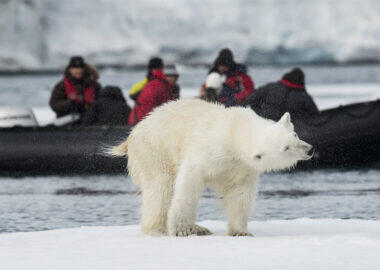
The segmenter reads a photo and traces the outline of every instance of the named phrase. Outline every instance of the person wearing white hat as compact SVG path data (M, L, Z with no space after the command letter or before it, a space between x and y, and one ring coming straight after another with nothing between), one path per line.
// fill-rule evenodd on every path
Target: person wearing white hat
M205 88L205 95L204 99L211 102L217 102L222 104L227 107L239 105L237 101L233 91L230 86L225 83L226 77L217 72L212 72L206 77Z
M209 72L209 74L216 72L226 77L224 84L229 87L233 93L238 104L242 104L246 101L247 97L254 91L254 83L252 79L247 72L247 67L244 65L236 63L233 54L231 50L227 48L223 48L219 53L217 57L214 62L213 66ZM203 84L200 91L199 97L203 98L205 94L205 90L206 86Z
M211 72L207 77L205 83L205 92L204 99L208 101L215 102L216 102L221 91L223 86L224 81L224 77L220 74L216 72Z
M180 98L180 87L177 82L179 77L179 74L177 70L175 65L168 65L164 67L164 73L168 82L172 85L173 89L173 99L175 99L175 100Z

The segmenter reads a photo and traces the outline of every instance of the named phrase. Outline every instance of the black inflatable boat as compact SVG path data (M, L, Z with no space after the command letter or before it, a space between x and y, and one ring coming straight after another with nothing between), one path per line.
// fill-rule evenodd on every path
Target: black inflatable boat
M110 127L90 127L72 126L60 127L50 126L33 128L29 127L18 127L3 129L0 130L0 172L4 174L11 174L12 172L22 174L90 174L113 173L125 172L126 164L126 160L122 158L109 158L102 154L102 148L119 142L126 138L129 132L129 127L120 127L116 126Z
M380 100L375 101L352 104L322 111L317 117L301 121L294 121L295 129L299 136L301 138L314 146L315 152L313 159L306 162L300 162L297 167L304 168L346 167L345 168L377 165L380 161Z
M122 158L112 158L104 156L101 152L102 147L106 145L113 145L124 139L129 133L131 127L123 126L106 127L102 126L87 127L75 126L49 126L45 127L16 127L0 128L0 174L81 174L120 173L126 171L126 160ZM299 164L298 168L348 167L357 166L370 166L380 161L380 101L364 102L322 111L318 117L302 121L295 121L294 124L297 132L301 138L314 146L315 154L313 159Z

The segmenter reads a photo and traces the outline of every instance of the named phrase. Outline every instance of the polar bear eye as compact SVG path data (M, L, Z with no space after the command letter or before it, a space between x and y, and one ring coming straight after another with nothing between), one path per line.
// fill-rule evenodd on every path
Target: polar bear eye
M289 146L287 146L284 148L284 152L285 151L289 150Z
M261 159L261 155L256 155L255 158L257 159Z
M298 138L298 136L295 132L294 134L294 137L297 138Z

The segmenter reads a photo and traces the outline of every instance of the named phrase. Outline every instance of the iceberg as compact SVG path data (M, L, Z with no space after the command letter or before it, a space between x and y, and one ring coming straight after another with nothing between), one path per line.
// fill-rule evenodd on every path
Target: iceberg
M2 268L15 270L20 269L76 269L80 270L115 269L174 269L268 269L362 269L380 269L380 221L376 220L301 219L294 220L277 220L250 222L249 229L256 237L225 237L225 221L204 221L199 223L216 233L210 236L192 236L184 238L141 236L137 225L117 227L85 227L47 231L0 234L0 259Z

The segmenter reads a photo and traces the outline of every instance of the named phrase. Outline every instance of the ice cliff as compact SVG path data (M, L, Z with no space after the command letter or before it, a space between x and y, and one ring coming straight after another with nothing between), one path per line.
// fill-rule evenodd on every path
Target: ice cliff
M227 46L233 49L238 59L250 63L328 62L333 61L343 62L352 61L380 60L380 1L374 0L232 0L140 0L136 1L126 0L64 0L0 0L0 69L35 68L58 68L65 64L68 56L75 54L84 54L92 63L110 65L130 65L146 63L148 56L159 54L168 60L184 63L207 63L214 58L218 49Z

